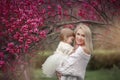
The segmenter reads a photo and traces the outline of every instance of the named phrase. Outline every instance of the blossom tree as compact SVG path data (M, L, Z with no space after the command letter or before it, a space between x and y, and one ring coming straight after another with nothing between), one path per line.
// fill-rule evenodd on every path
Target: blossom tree
M0 0L0 43L1 41L0 48L0 67L3 72L6 72L9 68L10 72L11 70L14 72L16 70L17 64L21 64L25 65L27 61L26 60L26 55L28 55L33 54L30 52L36 48L31 48L33 47L44 39L49 35L58 30L61 26L69 24L73 24L73 25L81 22L86 23L93 24L106 25L110 25L114 24L114 21L116 18L119 19L120 9L120 2L117 0ZM67 27L73 28L73 26L69 25ZM25 80L29 80L27 76L25 79ZM42 44L43 43L39 44L42 45Z

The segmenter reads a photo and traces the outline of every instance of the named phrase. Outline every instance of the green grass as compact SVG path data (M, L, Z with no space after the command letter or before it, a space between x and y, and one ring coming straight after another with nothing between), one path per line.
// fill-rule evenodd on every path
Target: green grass
M96 71L87 71L86 75L85 80L120 80L120 75L119 77L120 69L119 71L109 70L100 70Z
M87 70L85 78L85 80L120 80L120 75L119 77L120 70L116 68L114 68L109 70L105 69L93 71L89 71ZM56 77L52 78L48 78L44 76L46 75L43 75L41 70L40 69L36 69L35 71L34 69L34 80L57 80L57 78Z

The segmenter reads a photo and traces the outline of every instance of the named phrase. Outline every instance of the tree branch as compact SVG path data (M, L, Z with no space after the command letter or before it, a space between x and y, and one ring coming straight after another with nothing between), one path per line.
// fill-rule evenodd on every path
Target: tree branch
M77 20L75 21L69 21L57 23L54 25L59 26L70 24L85 23L94 24L105 25L109 25L101 22L88 20Z

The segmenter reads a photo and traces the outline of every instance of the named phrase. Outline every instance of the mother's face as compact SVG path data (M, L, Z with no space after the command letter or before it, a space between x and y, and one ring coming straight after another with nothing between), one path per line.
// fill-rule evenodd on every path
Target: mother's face
M81 46L85 45L85 34L83 30L82 29L78 29L76 33L75 34L75 41L76 45L81 45Z

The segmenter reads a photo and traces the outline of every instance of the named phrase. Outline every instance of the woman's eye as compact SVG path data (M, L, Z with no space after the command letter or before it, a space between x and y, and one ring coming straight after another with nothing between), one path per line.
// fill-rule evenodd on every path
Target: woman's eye
M77 35L80 35L78 32Z
M81 35L84 37L85 37L85 35Z

